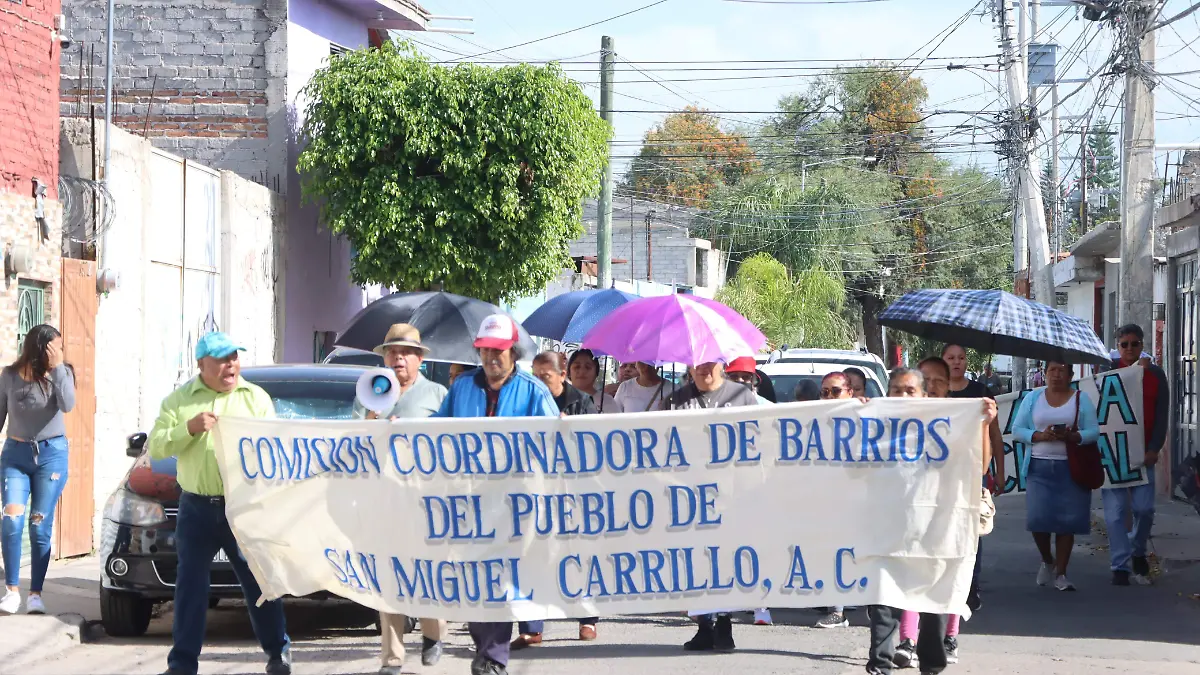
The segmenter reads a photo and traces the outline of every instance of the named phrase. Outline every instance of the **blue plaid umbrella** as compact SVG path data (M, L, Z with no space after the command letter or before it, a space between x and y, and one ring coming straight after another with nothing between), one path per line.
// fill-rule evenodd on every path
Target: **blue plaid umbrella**
M881 313L879 321L882 325L940 342L957 344L983 352L1057 362L1110 364L1108 351L1086 321L1035 302L1001 291L924 289L907 293Z
M583 338L598 322L620 306L639 297L613 288L600 290L592 289L576 291L553 297L532 313L522 323L530 334L565 342L581 342Z

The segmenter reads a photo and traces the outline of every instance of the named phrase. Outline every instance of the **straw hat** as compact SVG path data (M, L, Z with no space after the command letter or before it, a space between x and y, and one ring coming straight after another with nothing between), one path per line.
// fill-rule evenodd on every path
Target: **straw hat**
M410 324L401 323L392 325L386 335L384 342L372 350L382 356L388 346L405 346L420 349L427 355L431 350L422 344L419 330Z

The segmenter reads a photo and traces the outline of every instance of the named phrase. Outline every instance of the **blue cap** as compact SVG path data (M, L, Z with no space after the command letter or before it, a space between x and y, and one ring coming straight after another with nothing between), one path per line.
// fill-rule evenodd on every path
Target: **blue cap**
M200 338L196 345L195 354L196 360L208 357L222 359L237 351L245 351L245 348L235 343L225 332L211 332Z

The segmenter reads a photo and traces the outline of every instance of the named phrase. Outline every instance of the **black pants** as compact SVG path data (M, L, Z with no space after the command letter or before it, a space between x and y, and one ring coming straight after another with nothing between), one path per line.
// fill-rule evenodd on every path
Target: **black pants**
M892 672L897 635L899 628L901 609L878 605L873 605L868 608L871 641L867 666L868 670L874 668L886 674ZM947 624L946 615L921 613L919 623L919 633L916 650L921 673L937 674L943 671L948 663L944 642Z
M469 631L476 647L476 653L506 667L509 659L513 625L511 621L503 622L468 622Z

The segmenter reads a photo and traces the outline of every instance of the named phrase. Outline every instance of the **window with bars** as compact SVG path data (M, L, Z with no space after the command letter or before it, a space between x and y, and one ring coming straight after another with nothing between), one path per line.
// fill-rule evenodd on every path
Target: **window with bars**
M331 57L345 54L352 50L348 48L334 43L330 43L330 53Z
M19 279L18 284L18 311L17 334L17 353L19 354L24 342L25 337L32 328L44 322L45 298L45 285L31 280Z

